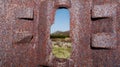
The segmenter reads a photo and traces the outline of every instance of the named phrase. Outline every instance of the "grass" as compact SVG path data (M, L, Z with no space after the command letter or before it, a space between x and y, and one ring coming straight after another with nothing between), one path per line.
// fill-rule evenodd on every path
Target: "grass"
M53 46L52 52L54 55L54 56L58 58L62 58L66 59L70 57L71 52L71 48L69 47L70 48L66 47L68 48L64 47L59 47Z

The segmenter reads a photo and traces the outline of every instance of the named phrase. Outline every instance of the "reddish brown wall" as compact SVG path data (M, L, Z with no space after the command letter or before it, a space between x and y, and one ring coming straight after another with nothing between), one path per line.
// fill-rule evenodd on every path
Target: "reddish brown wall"
M119 57L119 51L118 53L119 47L118 48L119 44L117 39L118 37L117 38L118 28L118 23L117 18L118 20L117 14L117 10L118 6L117 1L113 0L100 0L102 1L98 0L93 0L94 6L97 5L101 5L108 4L112 5L110 6L111 10L110 9L108 13L107 11L107 13L105 17L104 15L99 18L99 17L96 16L95 18L97 18L97 20L93 20L92 23L92 27L93 33L92 33L93 35L97 34L97 36L98 36L102 35L103 37L104 38L104 36L103 34L107 34L105 35L110 37L107 38L111 39L109 38L114 37L113 40L112 40L108 43L106 43L106 45L109 44L108 45L112 44L112 46L108 46L107 48L107 46L102 48L93 48L92 53L93 63L94 67L118 67L120 66L119 63L120 60L118 59ZM108 7L109 8L105 8L105 6L103 7L106 12L107 10L108 9L110 8ZM114 14L111 15L110 16L109 12L114 13ZM100 42L104 42L105 40L105 39L103 39L103 41ZM115 43L113 45L113 42L117 42ZM114 7L114 8L111 7L115 6ZM108 14L109 14L108 17L107 14ZM102 11L101 14L102 15ZM100 45L102 45L101 43Z
M119 43L120 37L119 39L120 34L119 29L120 13L119 2L116 0L0 0L0 52L0 67L42 67L46 66L55 67L119 67L120 65ZM71 59L64 60L53 58L51 52L51 51L50 28L54 21L55 11L60 7L64 7L68 9L69 9L71 18L70 19L70 34L72 41L72 54L70 58Z

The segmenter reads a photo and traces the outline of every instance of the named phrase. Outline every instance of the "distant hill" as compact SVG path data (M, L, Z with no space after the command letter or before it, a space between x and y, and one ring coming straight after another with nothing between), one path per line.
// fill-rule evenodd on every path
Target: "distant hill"
M63 31L65 32L61 31L57 31L51 34L52 39L53 38L62 38L69 37L69 35L70 31Z
M69 35L69 31L63 31L65 32L61 31L57 31L51 34L52 35L64 35L68 36Z

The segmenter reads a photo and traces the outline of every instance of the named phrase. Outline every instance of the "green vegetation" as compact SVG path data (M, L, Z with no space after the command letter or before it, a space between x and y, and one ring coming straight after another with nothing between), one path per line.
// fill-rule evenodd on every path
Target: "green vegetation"
M64 35L50 35L50 38L66 38L70 36Z
M55 57L60 58L64 58L65 59L70 57L71 52L71 48L62 47L58 47L54 46L53 47L52 53L53 53Z
M71 42L69 34L69 31L61 32L62 31L58 31L56 32L51 34L50 37L52 41L52 52L56 58L61 58L65 59L70 58L71 50Z

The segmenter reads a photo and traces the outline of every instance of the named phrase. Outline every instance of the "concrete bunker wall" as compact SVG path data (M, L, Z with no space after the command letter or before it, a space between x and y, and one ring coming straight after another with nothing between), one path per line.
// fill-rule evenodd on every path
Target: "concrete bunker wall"
M72 54L70 59L66 60L62 63L63 67L115 67L120 66L119 41L119 36L120 36L119 32L120 26L119 28L120 15L119 17L120 9L119 2L116 0L104 0L106 1L100 0L84 0L86 1L80 0L30 0L0 0L0 29L0 67L43 67L45 66L60 67L59 60L52 58L51 57L51 49L50 32L50 28L53 23L56 9L59 7L65 7L69 9L70 11L71 16L70 23L71 31L70 29L71 34L72 44Z

